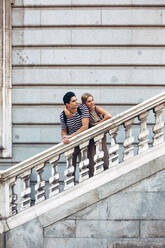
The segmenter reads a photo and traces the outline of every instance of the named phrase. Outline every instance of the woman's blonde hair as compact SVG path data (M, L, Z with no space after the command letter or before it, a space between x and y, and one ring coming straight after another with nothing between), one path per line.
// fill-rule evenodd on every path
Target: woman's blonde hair
M93 99L93 96L89 93L84 93L81 97L82 103L85 104L88 98L88 97L92 97Z

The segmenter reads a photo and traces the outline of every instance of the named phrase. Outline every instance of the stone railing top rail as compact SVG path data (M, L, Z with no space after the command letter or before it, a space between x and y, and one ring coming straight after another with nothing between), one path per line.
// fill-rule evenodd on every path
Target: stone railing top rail
M138 116L144 112L149 110L161 104L165 103L165 92L162 93L152 98L143 102L116 116L111 119L104 122L76 136L71 139L71 143L66 145L66 144L61 143L50 148L24 161L4 171L0 171L0 181L5 181L13 177L25 172L27 170L34 168L34 167L44 163L45 162L50 159L57 157L61 154L68 151L73 148L98 135L116 127Z

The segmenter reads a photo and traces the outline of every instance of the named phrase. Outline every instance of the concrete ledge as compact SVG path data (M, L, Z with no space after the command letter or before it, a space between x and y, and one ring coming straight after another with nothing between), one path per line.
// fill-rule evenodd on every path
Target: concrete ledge
M120 164L74 187L58 195L24 211L14 216L7 219L6 222L5 227L0 229L5 231L10 230L31 220L37 217L43 227L50 225L79 211L124 189L154 174L160 171L165 169L165 143L164 143L155 147L151 148L146 152L136 156L131 159Z

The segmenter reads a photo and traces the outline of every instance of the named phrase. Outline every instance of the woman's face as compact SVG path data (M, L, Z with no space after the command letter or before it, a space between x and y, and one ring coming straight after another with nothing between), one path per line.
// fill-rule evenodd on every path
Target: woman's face
M95 105L94 100L92 96L90 96L87 98L86 105L87 106L89 110L93 110Z

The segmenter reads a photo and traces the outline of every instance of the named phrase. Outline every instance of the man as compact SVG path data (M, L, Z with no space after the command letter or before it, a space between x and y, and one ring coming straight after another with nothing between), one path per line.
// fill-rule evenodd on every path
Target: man
M66 109L64 109L60 115L61 129L61 134L63 143L68 144L66 143L70 143L70 138L88 129L89 123L89 111L86 105L82 104L78 104L77 99L74 93L72 92L68 92L64 95L63 100L63 101L66 107Z
M70 138L88 129L89 125L89 111L86 105L84 104L78 104L77 99L74 93L72 92L68 92L63 96L63 101L65 105L65 109L61 112L60 116L61 128L61 134L63 143L67 144L70 143ZM75 169L74 170L74 177L75 179L76 163L77 157L81 158L81 154L78 145L74 150L73 156L72 163Z

